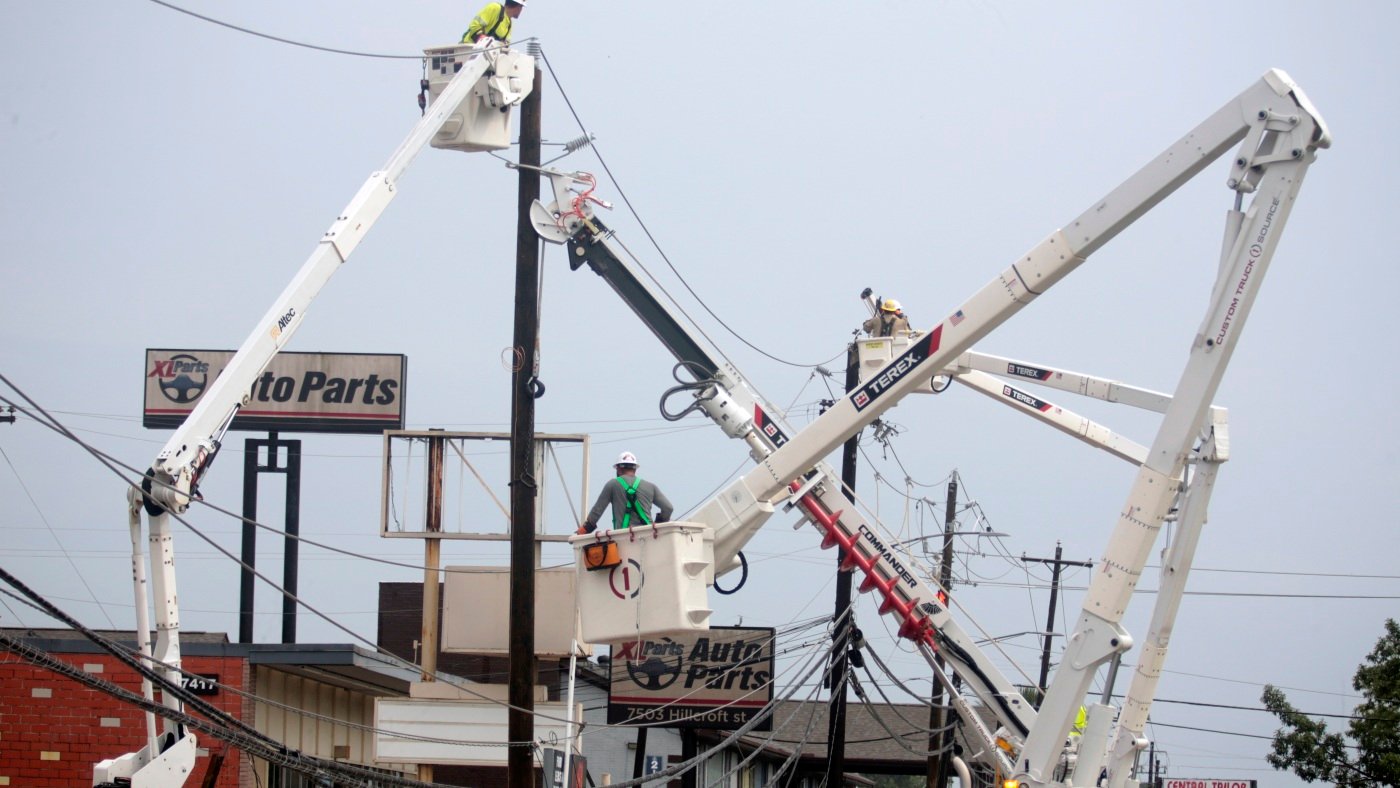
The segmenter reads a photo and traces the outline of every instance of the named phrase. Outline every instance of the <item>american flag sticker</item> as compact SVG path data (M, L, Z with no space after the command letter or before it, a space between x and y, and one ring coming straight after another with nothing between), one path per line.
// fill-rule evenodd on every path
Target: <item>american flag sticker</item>
M952 326L956 326L962 322L964 317L963 311L959 310L950 317L949 321Z

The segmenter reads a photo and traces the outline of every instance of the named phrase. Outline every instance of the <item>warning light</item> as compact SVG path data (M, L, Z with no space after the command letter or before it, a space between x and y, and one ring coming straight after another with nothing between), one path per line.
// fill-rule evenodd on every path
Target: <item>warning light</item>
M1003 782L1003 788L1019 788L1019 782L1014 779L1008 779Z

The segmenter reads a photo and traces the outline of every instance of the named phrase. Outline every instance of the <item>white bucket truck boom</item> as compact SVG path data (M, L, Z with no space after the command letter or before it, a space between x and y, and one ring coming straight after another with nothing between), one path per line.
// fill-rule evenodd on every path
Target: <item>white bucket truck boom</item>
M611 232L593 215L591 175L550 172L556 203L535 208L534 224L545 239L568 244L573 268L587 264L608 281L696 378L695 404L732 436L744 439L758 466L705 503L688 524L668 524L668 538L689 542L688 549L654 551L671 565L643 564L637 546L662 536L650 526L622 536L604 531L573 538L579 555L584 638L599 641L706 628L708 617L702 586L738 565L738 552L780 506L798 507L822 535L823 546L845 548L847 569L862 571L861 592L878 591L881 612L895 617L900 635L913 641L931 662L937 650L1002 726L994 735L960 702L962 722L1000 773L1026 786L1096 784L1104 756L1113 785L1127 784L1176 606L1160 604L1151 628L1158 641L1143 661L1108 757L1101 745L1075 770L1066 772L1066 739L1095 671L1134 644L1120 622L1160 527L1175 503L1195 510L1198 530L1216 464L1224 457L1211 403L1316 150L1330 146L1330 132L1301 89L1283 72L1273 69L1082 214L1027 252L933 327L907 339L882 366L800 432L793 433L730 365L715 361L610 248ZM1133 391L1134 404L1155 403L1166 414L1151 447L1140 447L1086 424L1056 424L1140 466L1089 590L1081 615L1038 713L1032 709L956 626L936 585L911 573L891 541L840 498L839 478L822 459L910 393L928 389L931 379L971 364L971 346L1063 278L1113 237L1232 147L1236 150L1226 181L1235 203L1227 215L1224 248L1210 302L1173 396ZM645 572L666 588L702 587L665 596L676 609L658 614L642 596L642 585L626 578ZM585 546L609 541L620 548L610 571L587 571ZM1113 720L1106 703L1090 708L1089 730L1104 734ZM1182 482L1188 463L1204 463L1196 476L1203 494L1191 503ZM1116 383L1083 379L1082 386L1116 397L1127 390ZM1189 566L1190 547L1172 545L1181 583Z
M182 425L174 432L147 472L142 491L130 491L127 506L133 545L133 569L137 618L137 638L143 655L160 663L156 667L172 687L180 687L179 621L170 514L184 514L218 451L232 420L247 402L254 381L299 328L313 299L352 253L396 195L398 180L425 145L465 151L502 149L509 146L509 109L523 100L533 88L534 60L530 55L486 44L425 49L425 59L431 61L429 87L432 103L382 168L372 173L321 238L311 254ZM167 718L159 735L150 714L145 748L95 765L93 785L161 788L183 785L195 764L196 742L193 732ZM140 538L142 508L148 515L156 628L154 652L150 643L145 561ZM162 704L178 712L183 706L169 689L162 690Z

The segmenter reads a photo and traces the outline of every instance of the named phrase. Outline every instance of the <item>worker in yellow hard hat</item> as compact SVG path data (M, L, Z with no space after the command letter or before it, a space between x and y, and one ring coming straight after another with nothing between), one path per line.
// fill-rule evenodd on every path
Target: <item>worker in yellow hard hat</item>
M889 298L882 301L876 315L866 320L861 327L871 336L876 337L894 336L898 332L909 332L909 322L902 310L901 304L895 299Z
M475 16L461 40L462 43L474 44L484 37L489 37L503 44L509 44L513 20L519 17L526 4L526 0L505 0L505 2L490 2Z

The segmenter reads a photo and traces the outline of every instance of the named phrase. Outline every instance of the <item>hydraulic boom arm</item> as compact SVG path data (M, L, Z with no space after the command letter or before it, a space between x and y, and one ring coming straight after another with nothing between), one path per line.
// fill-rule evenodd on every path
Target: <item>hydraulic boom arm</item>
M418 154L448 123L462 124L460 110L467 101L484 100L504 109L519 102L532 88L532 79L519 77L533 72L533 57L484 45L472 50L435 59L458 69L382 168L373 172L323 235L318 245L179 428L174 432L149 469L141 492L128 494L128 516L133 542L133 570L139 641L143 654L172 667L162 669L168 679L179 684L180 649L174 554L168 514L185 512L198 492L198 484L217 454L222 438L240 409L248 402L252 384L300 326L312 301L362 240L396 194L397 181ZM195 763L195 735L167 720L159 738L149 717L146 748L94 766L94 786L125 784L148 786L181 785ZM146 641L148 631L145 560L140 551L140 514L143 507L149 518L149 541L153 562L150 583L155 599L156 637L154 653ZM170 693L162 693L164 704L179 711L181 704ZM472 91L487 76L487 90Z
M900 634L919 643L926 654L937 647L1015 737L1026 739L1011 771L1028 785L1048 783L1095 669L1132 646L1132 638L1118 625L1156 535L1180 489L1179 483L1229 358L1305 174L1318 149L1330 146L1328 130L1301 90L1282 71L1272 70L1078 217L1018 259L935 326L914 338L903 352L797 434L783 428L781 442L765 442L746 427L744 413L725 430L748 441L757 466L707 502L692 519L714 528L714 564L717 575L735 566L737 553L780 505L798 506L823 535L823 546L840 546L848 552L848 566L865 572L861 591L880 590L882 611L900 618ZM1236 208L1227 218L1226 248L1206 318L1191 347L1191 357L1153 444L1143 454L1140 446L1124 447L1118 454L1142 464L1062 662L1038 715L996 674L977 675L981 662L970 648L965 655L948 645L952 625L941 599L901 564L898 553L838 497L839 482L820 461L853 435L954 363L978 341L1083 263L1087 257L1236 144L1226 186L1236 193ZM569 240L572 256L588 261L609 235L579 198L568 203L567 176L555 174L556 206L536 210L536 225L549 240ZM1238 210L1244 194L1257 193L1248 210ZM609 260L593 266L604 277Z

